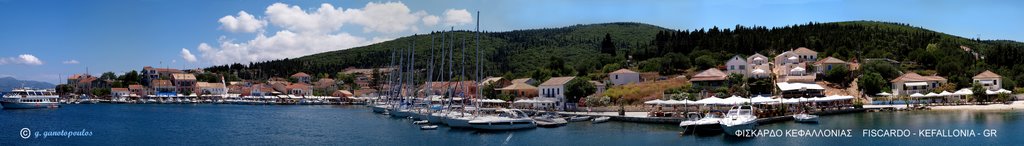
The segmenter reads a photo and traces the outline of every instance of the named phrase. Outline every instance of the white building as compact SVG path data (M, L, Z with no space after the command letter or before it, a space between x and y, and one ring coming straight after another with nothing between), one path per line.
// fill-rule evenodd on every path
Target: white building
M736 55L726 62L727 71L725 72L728 74L737 74L744 75L744 77L750 76L749 75L750 71L746 68L749 66L748 62L745 58L738 56L740 55Z
M768 77L769 74L771 70L771 66L767 59L767 57L763 55L756 53L755 54L750 56L746 59L748 64L749 76L753 78L763 78Z
M565 93L565 84L575 78L570 76L571 77L555 77L548 80L540 84L538 88L539 92L539 96L543 98L553 98L557 100L556 106L557 105L567 104ZM557 108L561 109L563 107L559 105Z
M973 81L982 85L985 89L989 90L993 90L993 91L1001 89L1001 76L992 72L988 70L985 71L973 77Z
M637 72L626 69L621 69L616 71L615 71L608 74L608 76L613 84L616 86L628 84L633 83L639 83L640 81L640 74Z

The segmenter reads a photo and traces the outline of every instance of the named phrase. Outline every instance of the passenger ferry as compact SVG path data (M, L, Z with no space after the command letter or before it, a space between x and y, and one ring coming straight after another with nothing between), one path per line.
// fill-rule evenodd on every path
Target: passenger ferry
M3 93L3 97L0 101L0 105L5 109L23 109L46 108L55 108L59 107L58 96L53 89L41 90L35 90L27 88L18 88L20 89L15 89L10 92Z

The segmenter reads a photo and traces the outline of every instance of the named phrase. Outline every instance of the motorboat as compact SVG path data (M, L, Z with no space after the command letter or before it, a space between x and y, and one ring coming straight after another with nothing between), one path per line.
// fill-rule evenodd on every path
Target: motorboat
M706 113L701 117L699 113L691 112L686 115L687 120L681 121L679 127L685 127L689 130L692 129L692 131L698 133L702 133L721 132L722 130L720 123L722 116L721 112L714 111ZM693 118L699 118L696 120L690 120Z
M818 116L804 113L800 113L792 116L794 118L795 122L804 123L817 123L818 121Z
M553 114L544 114L542 115L533 117L532 119L534 119L537 124L538 127L543 127L547 128L558 127L566 125L569 122L563 118L557 117L557 115Z
M5 109L24 109L47 108L56 108L60 105L58 100L59 96L55 94L55 90L50 89L46 90L35 90L28 88L22 88L18 89L14 89L10 92L3 94L3 97L0 101L0 105Z
M591 117L589 116L573 116L568 119L569 122L577 122L590 120Z
M413 124L417 124L418 125L422 124L426 124L429 122L425 120L421 120L419 121L414 121Z
M486 130L514 130L519 129L534 128L536 127L536 123L533 119L529 118L526 113L520 110L510 109L499 109L495 115L479 116L469 122L472 128Z
M423 125L425 126L421 126L420 129L423 130L434 130L438 128L438 126L436 125Z
M593 123L601 123L606 122L610 120L610 117L604 116L600 117L598 117L593 119L592 122Z
M730 109L726 115L720 122L720 124L724 131L722 132L728 135L735 136L739 136L740 131L745 130L752 130L756 128L757 122L757 118L754 114L755 110L754 107L747 105L741 105L739 106L735 106Z

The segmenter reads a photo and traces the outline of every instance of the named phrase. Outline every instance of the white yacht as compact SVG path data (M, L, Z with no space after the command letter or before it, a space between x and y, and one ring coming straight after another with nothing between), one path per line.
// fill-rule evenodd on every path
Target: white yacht
M722 128L720 122L722 119L722 114L719 112L708 112L702 116L698 113L689 113L687 118L692 118L681 122L680 122L679 126L688 128L686 129L691 129L695 132L699 133L704 132L721 132ZM691 119L696 117L696 120Z
M737 136L737 131L744 130L750 130L755 128L757 124L757 118L754 114L755 109L751 106L747 105L743 105L739 106L735 106L729 110L725 117L719 122L724 131L722 132L728 135Z
M476 129L491 130L512 130L530 128L535 128L536 124L534 120L528 117L523 111L512 109L499 109L496 115L480 116L476 117L474 120L470 120L469 123L472 127Z
M800 113L792 116L796 122L805 123L817 123L818 121L818 116L804 113Z
M448 114L444 117L444 124L446 124L450 127L457 128L471 128L471 126L468 122L475 119L475 115L470 114L470 113L457 112L453 112L446 113Z
M43 90L34 90L27 88L20 88L18 89L14 89L10 92L4 93L1 101L0 99L0 105L5 109L23 109L46 108L54 108L59 107L58 96L53 89Z

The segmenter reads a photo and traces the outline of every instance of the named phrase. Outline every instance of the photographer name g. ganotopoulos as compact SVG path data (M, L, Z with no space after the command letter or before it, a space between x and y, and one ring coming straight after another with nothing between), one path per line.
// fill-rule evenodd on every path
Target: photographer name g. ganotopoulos
M85 129L77 130L57 130L37 131L33 132L30 128L23 128L19 131L19 135L22 139L37 138L62 137L66 138L77 137L88 137L93 135L93 132Z

